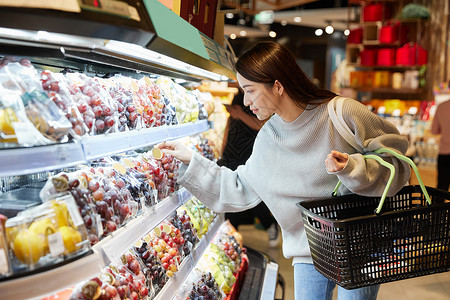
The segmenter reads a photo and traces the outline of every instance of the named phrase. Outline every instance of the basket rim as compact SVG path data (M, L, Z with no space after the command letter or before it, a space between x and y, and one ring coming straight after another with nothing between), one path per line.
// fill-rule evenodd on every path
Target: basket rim
M326 202L330 203L332 201L342 201L357 196L363 198L371 199L376 198L382 198L379 196L363 196L355 194L346 194L346 195L326 197L322 198L304 200L296 203L296 205L301 211L303 217L307 216L314 217L315 219L335 224L340 223L346 223L362 221L362 220L367 221L372 220L376 218L381 219L391 218L392 216L399 217L406 215L428 211L437 211L445 207L450 206L450 202L438 203L434 203L430 206L426 205L427 206L414 207L409 209L390 211L387 212L382 210L378 215L374 213L360 216L342 219L332 219L322 216L310 211L308 207L303 206L303 204L308 204L320 202L326 204ZM413 190L412 192L422 193L419 185L410 185L402 188L396 195L400 194L402 192ZM450 192L445 191L430 187L426 187L428 192L437 192L442 195L445 195L446 200L450 200ZM386 199L392 198L390 196ZM338 202L333 204L339 204Z

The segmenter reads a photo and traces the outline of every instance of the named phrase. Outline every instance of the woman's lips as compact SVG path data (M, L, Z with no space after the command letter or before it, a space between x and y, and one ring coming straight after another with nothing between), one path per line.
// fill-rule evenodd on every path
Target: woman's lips
M251 110L255 115L258 110L259 109L257 109L251 109Z

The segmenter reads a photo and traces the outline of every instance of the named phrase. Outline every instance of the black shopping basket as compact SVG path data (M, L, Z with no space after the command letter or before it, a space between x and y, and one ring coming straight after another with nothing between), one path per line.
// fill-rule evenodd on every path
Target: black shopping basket
M391 178L382 197L366 197L353 194L322 199L304 201L297 204L301 211L314 265L319 272L346 289L351 289L437 273L450 270L450 192L424 186L416 167L411 160L387 149L381 149L375 152L388 152L411 164L421 185L403 187L394 197L385 197L394 175L392 165L371 154L365 158L375 158L391 169Z

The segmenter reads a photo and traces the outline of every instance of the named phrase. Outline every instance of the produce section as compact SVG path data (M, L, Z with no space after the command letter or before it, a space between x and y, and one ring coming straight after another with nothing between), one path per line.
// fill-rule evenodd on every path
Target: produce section
M176 55L167 48L170 57L139 46L148 34L140 32L141 41L135 44L127 43L130 37L121 36L121 41L107 40L101 35L90 36L84 26L76 37L67 26L76 23L77 17L94 20L83 6L83 13L59 23L58 33L41 31L41 23L31 16L28 31L0 27L1 58L0 75L0 158L2 162L0 169L0 208L6 215L0 229L7 234L0 241L0 294L7 299L38 298L63 290L66 299L164 299L173 297L194 273L198 275L195 288L189 292L192 297L209 295L213 299L234 299L226 294L239 290L233 284L243 262L242 243L210 246L223 222L223 216L210 211L187 191L176 185L178 161L151 148L159 142L197 135L213 126L208 120L208 103L202 102L198 95L180 85L183 81L224 80L234 76L227 51L223 49L214 62L199 51L193 65L175 60L174 56L183 57L190 50L178 48ZM215 159L213 146L206 138L194 137L185 142L208 159ZM205 252L214 252L214 273L204 271L200 276L194 271ZM142 5L137 11L143 23L148 21ZM43 11L51 23L59 18L56 14ZM14 8L10 14L22 15L21 8ZM99 17L94 22L97 29L105 18ZM209 48L219 46L204 39ZM28 15L39 10L28 9L23 12Z

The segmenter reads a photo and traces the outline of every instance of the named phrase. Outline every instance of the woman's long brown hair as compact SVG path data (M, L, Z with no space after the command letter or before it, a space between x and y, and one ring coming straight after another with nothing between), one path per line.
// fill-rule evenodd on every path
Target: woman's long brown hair
M299 106L303 108L312 103L317 104L325 102L334 98L337 94L325 89L321 89L311 82L302 70L298 65L294 57L286 47L274 42L260 42L255 45L242 54L238 59L236 63L236 71L242 76L248 80L259 83L266 84L269 89L277 79L280 82L291 99Z

